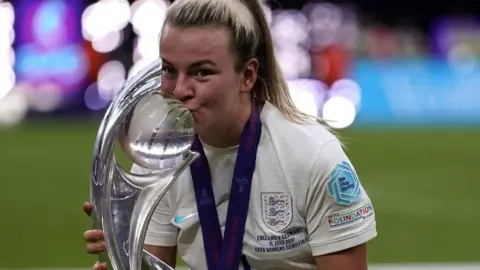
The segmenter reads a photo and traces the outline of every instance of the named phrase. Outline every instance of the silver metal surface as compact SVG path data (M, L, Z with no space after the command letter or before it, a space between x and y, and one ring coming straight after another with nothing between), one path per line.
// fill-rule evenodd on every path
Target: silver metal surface
M153 213L159 202L179 176L199 155L190 151L194 138L194 119L186 107L179 101L161 91L161 61L157 60L130 79L114 99L108 109L99 127L94 147L94 154L91 172L90 196L94 209L92 213L93 227L104 231L107 252L99 255L99 262L108 262L108 268L116 270L141 270L142 261L153 270L172 269L165 263L142 249L147 227ZM121 167L117 161L113 151L117 140L123 151L130 160L141 167L146 174L133 173Z

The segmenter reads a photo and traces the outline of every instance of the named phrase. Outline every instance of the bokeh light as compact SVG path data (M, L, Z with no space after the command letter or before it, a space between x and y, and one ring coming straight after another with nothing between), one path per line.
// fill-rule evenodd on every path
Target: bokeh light
M12 91L27 91L22 94L31 111L44 112L55 111L69 106L68 100L78 100L78 96L83 97L81 105L93 111L103 111L125 82L146 66L159 57L159 35L165 19L165 12L170 2L165 0L102 0L86 3L51 0L28 1L20 0L12 3L0 3L0 100L5 99ZM375 25L368 27L361 25L357 16L361 15L353 6L325 2L321 3L308 3L301 9L271 9L272 2L263 2L263 8L272 31L277 59L284 77L288 80L292 97L296 105L301 111L342 121L342 125L332 124L333 129L352 125L358 118L365 122L363 115L371 110L371 96L365 106L365 95L371 92L372 87L366 88L367 82L353 63L357 60L353 57L357 51L382 59L393 57L400 49L410 56L417 56L421 43L419 30L406 24L396 30L384 25ZM477 24L472 20L466 20L456 24L443 20L436 28L438 51L444 53L445 59L453 72L459 76L474 76L479 68L476 47L471 41L476 39L462 34L461 25L474 30ZM410 117L421 114L423 101L417 97L416 86L406 75L384 75L380 83L385 93L382 97L391 102L391 110L398 114L409 112ZM452 93L450 108L460 108L458 94ZM399 93L391 89L403 84L406 88ZM345 117L353 104L354 116ZM335 104L348 106L342 110L336 108ZM16 20L23 23L14 25ZM352 123L344 119L354 119Z
M354 122L356 114L355 106L352 101L346 98L340 96L336 96L331 98L326 101L323 107L323 118L332 128L341 129L348 127Z
M13 88L15 84L16 80L16 76L13 69L14 64L15 60L14 53L12 56L12 45L14 41L15 37L15 33L13 27L14 22L15 18L13 7L10 3L0 3L0 100L6 96Z

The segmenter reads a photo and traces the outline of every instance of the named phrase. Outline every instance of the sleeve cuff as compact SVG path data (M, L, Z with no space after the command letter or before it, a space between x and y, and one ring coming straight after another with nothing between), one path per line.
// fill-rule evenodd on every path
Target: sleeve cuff
M144 244L148 245L157 246L169 247L173 247L177 245L177 235L175 234L170 234L172 235L167 234L161 235L149 233L146 234L146 235Z
M358 234L353 235L349 237L338 241L334 241L323 244L310 244L313 256L319 256L328 254L340 251L360 245L365 243L376 237L377 233L375 225L363 231Z

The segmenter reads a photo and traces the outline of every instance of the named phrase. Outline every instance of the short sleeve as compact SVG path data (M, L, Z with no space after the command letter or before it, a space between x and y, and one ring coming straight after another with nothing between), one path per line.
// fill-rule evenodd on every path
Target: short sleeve
M153 214L147 229L145 240L145 245L160 246L176 246L177 244L178 228L170 222L170 210L168 200L168 196L164 196L159 203ZM132 173L148 173L147 170L137 165L133 165L132 169Z
M314 257L347 249L367 242L377 235L374 209L371 201L360 182L353 166L343 150L339 141L335 139L325 143L318 153L310 175L310 185L307 192L306 211L306 220L310 246Z

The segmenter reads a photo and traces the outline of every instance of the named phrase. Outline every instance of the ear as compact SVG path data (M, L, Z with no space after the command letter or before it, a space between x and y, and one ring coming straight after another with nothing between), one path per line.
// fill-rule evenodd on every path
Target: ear
M243 92L247 92L251 91L257 79L258 69L259 63L257 59L255 58L251 58L246 64L243 73L243 79L240 91Z

